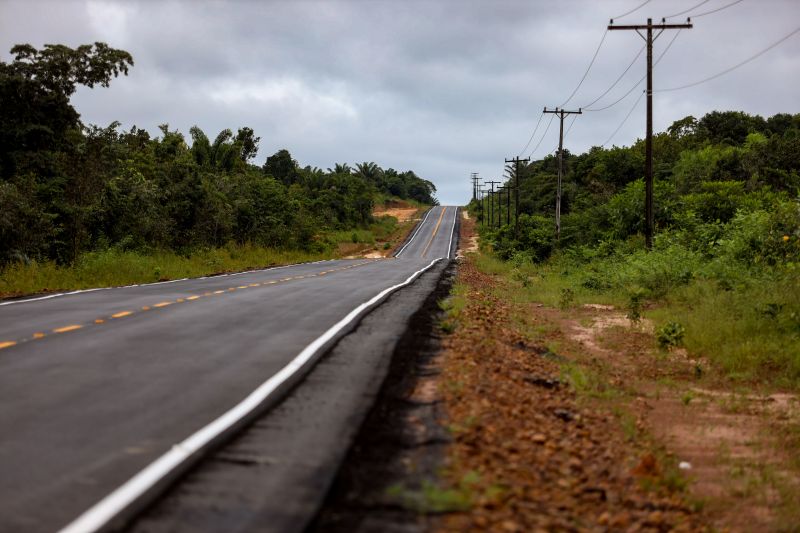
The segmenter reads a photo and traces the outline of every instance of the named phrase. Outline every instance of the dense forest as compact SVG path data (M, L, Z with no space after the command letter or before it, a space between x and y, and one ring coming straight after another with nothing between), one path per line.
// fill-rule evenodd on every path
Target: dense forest
M490 226L485 216L482 231L485 245L498 256L513 263L527 282L527 273L553 282L562 289L564 302L576 298L588 301L604 296L627 306L632 317L648 306L660 310L668 343L671 336L684 337L694 353L718 360L733 375L766 376L800 385L800 114L778 114L766 119L736 111L711 112L699 119L690 116L674 122L667 130L654 136L654 202L656 230L653 251L645 251L644 226L645 189L643 180L646 149L642 140L628 147L594 148L580 155L564 153L565 176L560 240L556 238L554 216L558 159L553 154L524 166L520 174L520 212L518 237L506 222L505 207L501 207L503 225ZM473 200L470 209L480 217L483 205Z
M163 248L185 254L199 248L216 247L231 243L310 250L321 247L319 236L322 231L363 227L371 222L375 198L392 196L425 204L436 204L434 184L409 171L384 170L372 161L354 165L338 164L326 170L299 165L287 150L279 150L261 166L254 165L260 139L250 127L221 131L212 141L198 126L191 129L188 137L161 124L161 135L153 138L146 130L135 127L123 132L117 122L105 127L84 125L69 99L78 85L107 87L115 76L127 74L134 61L129 53L98 43L71 48L52 44L38 50L28 44L12 47L13 60L0 63L0 199L0 264L52 259L64 264L74 263L84 252L111 249L146 252Z
M654 136L655 216L658 245L680 244L703 254L719 253L727 232L735 228L759 224L765 232L750 252L772 262L797 249L797 239L784 240L784 236L794 236L798 228L797 198L800 191L800 115L779 114L767 119L740 112L711 112L699 120L690 116L675 122L664 132ZM556 248L607 251L631 241L636 248L644 227L644 140L628 147L594 148L580 155L564 152L564 187L562 199L562 228L560 240L556 240L554 230L554 211L558 160L555 154L522 166L520 177L520 234L516 241L509 226L491 234L497 251L506 258L523 249L539 260L545 260Z

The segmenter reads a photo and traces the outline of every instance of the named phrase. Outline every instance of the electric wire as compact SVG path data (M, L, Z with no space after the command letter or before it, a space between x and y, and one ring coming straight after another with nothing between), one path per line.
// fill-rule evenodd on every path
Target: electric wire
M638 87L646 80L647 76L646 74L621 97L610 104L603 107L591 109L589 108L582 108L583 111L588 111L592 112L597 111L602 111L610 108L616 105L625 99ZM653 67L655 67L665 55L675 41L682 30L678 30L663 51L653 63Z
M535 148L531 151L528 157L528 158L532 158L533 155L539 147L543 141L544 138L552 123L554 118L555 118L555 114L552 114L550 120L547 125L547 126Z
M585 80L594 63L605 40L608 34L608 29L606 29L590 62L586 70L578 84L567 99L557 107L562 107L568 103L572 99L579 89Z
M694 15L693 14L692 18L697 18L718 12L733 6L743 1L744 0L735 0L735 1L728 4L712 10L700 14Z
M523 149L519 152L518 156L523 154L527 149L531 143L541 123L542 119L544 115L544 112L542 112L532 133L528 141Z
M693 87L720 77L752 61L784 42L794 35L800 32L800 26L794 30L763 50L733 66L711 76L695 82L679 86L656 90L653 92L663 92L674 91Z
M580 108L583 109L590 107L596 103L611 91L622 79L627 73L634 64L641 54L646 48L646 45L642 46L629 64L613 84L594 100L588 104Z
M564 139L566 139L570 131L575 123L577 119L578 114L574 114L572 118L572 120L564 134Z
M701 2L689 8L674 14L665 17L663 17L667 19L674 18L681 15L685 14L701 6L710 1L711 0L702 0Z
M612 20L622 18L638 10L648 4L651 0L645 0L645 1L636 7L620 15L613 17L612 16Z
M642 91L627 114L623 120L615 130L601 146L601 148L606 146L614 137L627 121L641 100L645 93L645 91Z

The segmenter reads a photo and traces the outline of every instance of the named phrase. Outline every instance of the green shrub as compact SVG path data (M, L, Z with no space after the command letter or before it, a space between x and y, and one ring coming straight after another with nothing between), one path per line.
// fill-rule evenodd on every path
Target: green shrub
M643 309L643 305L645 298L645 291L639 288L632 291L629 295L629 300L628 300L626 317L633 322L638 323L641 319L641 313Z
M564 310L571 308L575 302L575 294L573 290L569 288L562 288L560 292L559 307Z
M678 347L683 345L683 340L685 333L685 328L679 322L668 322L657 331L656 336L658 344L663 350L671 347Z

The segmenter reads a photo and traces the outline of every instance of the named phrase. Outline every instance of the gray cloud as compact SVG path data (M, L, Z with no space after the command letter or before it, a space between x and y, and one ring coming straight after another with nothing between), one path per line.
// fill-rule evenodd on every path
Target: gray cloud
M136 64L128 77L115 80L109 89L80 90L72 100L86 122L104 125L119 119L126 128L135 124L156 133L158 124L165 123L186 133L195 123L212 136L222 129L250 125L262 138L260 159L286 146L301 163L327 168L336 162L373 160L385 167L413 170L436 183L443 203L464 203L470 192L468 173L477 171L485 178L500 176L504 157L516 155L528 139L543 106L560 105L577 85L604 31L609 17L633 8L639 0L575 1L347 1L191 2L7 1L0 3L0 50L21 42L78 44L100 40L133 53ZM655 89L687 83L718 72L759 51L800 25L800 3L792 0L747 0L733 7L695 20L695 29L681 31L655 72ZM767 116L779 112L799 112L800 34L734 73L691 89L655 94L655 126L658 131L687 114L699 116L714 109L736 109ZM633 32L609 32L591 72L569 106L583 106L604 91L631 60L643 41ZM641 90L609 110L580 115L565 142L575 153L604 142L629 111ZM637 22L672 14L697 4L697 0L655 0L619 22ZM610 143L629 144L644 134L644 100ZM612 102L626 91L645 73L643 55L621 82L596 105ZM555 122L534 157L540 157L558 145ZM668 45L674 34L667 32L656 42L656 55ZM711 0L695 12L723 6L729 0Z

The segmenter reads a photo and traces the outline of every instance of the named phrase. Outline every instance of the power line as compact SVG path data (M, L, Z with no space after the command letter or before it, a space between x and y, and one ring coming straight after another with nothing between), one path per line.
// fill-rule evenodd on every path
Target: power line
M574 115L571 120L570 124L564 134L564 138L566 139L570 131L575 123L576 119L577 119L577 115Z
M643 7L651 1L652 0L645 0L645 1L636 7L620 15L611 18L614 19L618 19L626 16L634 12Z
M735 1L731 3L712 10L700 14L694 15L693 14L693 18L697 18L718 12L719 11L726 9L743 1L744 0L735 0Z
M627 121L644 95L646 91L642 91L629 111L623 120L605 142L599 146L603 147L610 142L622 127Z
M782 38L765 49L737 64L707 78L695 82L680 86L657 90L654 92L663 92L674 91L689 88L710 81L730 72L742 66L759 57L785 41L800 31L800 26Z
M625 75L630 69L639 57L644 50L645 50L646 46L642 46L629 64L622 73L611 86L594 100L581 108L587 108L593 105L611 91L622 79Z
M531 151L528 157L532 158L533 155L537 150L541 144L554 119L555 115L552 115L550 121L549 121L547 126L535 148Z
M573 97L577 92L586 78L597 57L602 46L608 33L607 29L603 34L603 35L593 56L587 68L580 81L576 87L572 92L568 98L558 107L562 107L568 103Z
M584 111L602 111L610 108L616 105L628 97L647 77L646 75L635 84L620 98L610 104L603 107L593 109L586 107L583 108ZM681 32L683 30L679 30L674 35L668 44L656 60L654 61L653 66L655 67L666 54Z
M525 146L519 153L519 155L522 155L529 146L533 139L539 127L544 116L544 113L542 112L532 133L528 141Z
M701 6L710 1L711 0L702 0L701 2L689 8L677 13L664 17L667 19L676 17L687 13Z
M591 112L596 111L602 111L610 108L616 105L625 99L637 88L645 81L646 75L640 79L623 95L618 99L610 104L603 107L597 108L583 108L583 110Z

